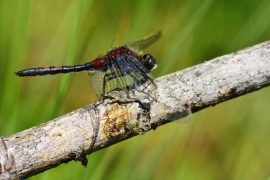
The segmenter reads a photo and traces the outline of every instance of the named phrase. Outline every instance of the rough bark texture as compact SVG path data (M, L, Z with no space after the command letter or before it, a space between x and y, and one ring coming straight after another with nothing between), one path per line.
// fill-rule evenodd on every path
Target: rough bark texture
M251 92L257 90L270 84L270 41L233 53L216 58L212 60L163 77L156 80L157 88L157 101L142 104L138 102L132 102L125 104L121 104L105 102L101 104L93 104L77 110L58 118L16 134L0 139L0 179L19 179L26 178L72 160L81 161L84 166L88 163L85 155L106 147L131 137L137 134L141 134L155 128L160 125L176 120L187 115L187 106L191 107L193 113L205 108L209 106L213 106L219 103Z

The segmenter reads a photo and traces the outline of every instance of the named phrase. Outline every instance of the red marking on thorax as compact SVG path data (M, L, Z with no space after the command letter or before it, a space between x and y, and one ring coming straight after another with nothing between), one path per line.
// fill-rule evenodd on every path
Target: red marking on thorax
M98 69L102 67L106 64L104 58L100 57L102 58L96 58L95 60L91 61L91 65L92 63L94 67L96 69Z
M126 47L122 46L122 47L109 51L105 57L96 58L95 60L91 61L91 64L95 67L93 68L98 69L106 65L106 59L109 60L114 60L118 54L119 55L124 54L128 52L129 51Z
M112 60L116 58L117 55L121 55L122 54L127 53L128 49L126 47L122 46L123 47L118 48L107 53L108 60Z

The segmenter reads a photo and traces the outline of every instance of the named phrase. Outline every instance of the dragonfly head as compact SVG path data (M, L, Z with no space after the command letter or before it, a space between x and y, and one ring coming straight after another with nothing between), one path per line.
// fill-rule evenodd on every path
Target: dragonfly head
M152 55L148 54L147 54L143 55L143 56L141 60L141 62L149 71L149 72L153 71L157 66L157 62Z

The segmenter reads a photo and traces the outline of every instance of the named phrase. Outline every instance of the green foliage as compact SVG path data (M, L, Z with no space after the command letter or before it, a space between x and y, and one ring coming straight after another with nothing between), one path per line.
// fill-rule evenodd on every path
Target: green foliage
M160 1L156 0L140 1L102 1L88 1L84 0L72 1L35 1L31 0L17 1L0 0L0 136L7 136L39 124L79 108L96 100L90 86L90 81L87 73L25 78L16 77L14 72L23 68L50 65L70 65L90 61L110 49L113 42L115 47L143 37L159 30L163 33L162 38L144 51L152 54L158 61L158 67L153 74L158 77L199 63L270 39L270 2L266 0L260 1L251 0L247 1L214 1L210 0L202 1L197 0L191 1ZM192 121L186 124L179 124L171 123L141 136L136 137L88 156L89 162L87 170L77 162L70 162L28 179L172 179L265 179L269 178L268 166L270 162L270 140L269 102L270 93L268 87L257 92L226 102L193 115Z

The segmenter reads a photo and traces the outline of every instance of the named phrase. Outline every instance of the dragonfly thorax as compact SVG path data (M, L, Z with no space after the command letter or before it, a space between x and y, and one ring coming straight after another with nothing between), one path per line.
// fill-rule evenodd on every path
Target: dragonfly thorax
M96 69L100 69L100 68L105 66L106 64L106 60L102 57L98 58L97 58L89 63L90 64ZM89 66L90 68L92 67L90 66Z
M108 52L107 55L108 60L113 60L115 59L117 55L121 55L124 54L129 53L132 51L130 50L126 47L124 46L120 46L122 47L119 47L115 49Z

